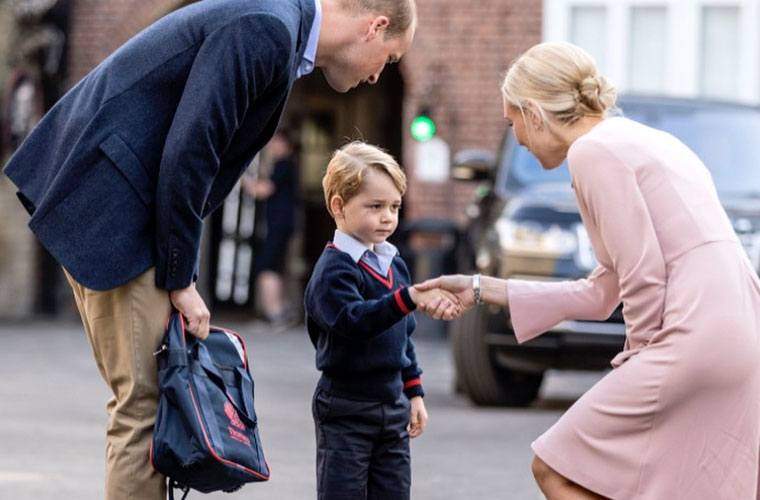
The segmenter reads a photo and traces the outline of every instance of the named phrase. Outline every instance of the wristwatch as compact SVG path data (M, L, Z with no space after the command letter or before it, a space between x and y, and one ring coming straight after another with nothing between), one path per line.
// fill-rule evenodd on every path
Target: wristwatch
M481 274L476 274L472 276L472 288L475 302L476 306L482 304L481 291Z

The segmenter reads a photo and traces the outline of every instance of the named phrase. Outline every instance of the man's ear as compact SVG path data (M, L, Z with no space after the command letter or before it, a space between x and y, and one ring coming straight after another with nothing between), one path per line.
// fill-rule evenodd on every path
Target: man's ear
M343 214L344 202L342 198L338 195L334 195L330 201L330 209L333 215L337 219L343 219Z
M371 22L367 31L366 38L368 41L373 39L378 36L382 35L384 36L389 26L390 22L389 17L381 15L374 18Z

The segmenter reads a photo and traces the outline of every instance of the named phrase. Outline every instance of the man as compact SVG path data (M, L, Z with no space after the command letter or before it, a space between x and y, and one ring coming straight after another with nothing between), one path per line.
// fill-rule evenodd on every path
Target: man
M156 365L152 354L160 342L172 305L186 317L189 331L202 339L208 335L210 313L194 286L202 221L221 204L255 154L272 137L295 79L319 66L332 88L343 93L363 82L376 83L386 63L396 61L409 49L416 26L414 0L215 0L198 2L166 16L126 43L77 84L43 119L11 159L4 172L19 188L18 196L31 215L30 228L66 271L99 369L115 396L108 403L106 498L151 500L165 497L164 479L149 464L149 448L158 395Z

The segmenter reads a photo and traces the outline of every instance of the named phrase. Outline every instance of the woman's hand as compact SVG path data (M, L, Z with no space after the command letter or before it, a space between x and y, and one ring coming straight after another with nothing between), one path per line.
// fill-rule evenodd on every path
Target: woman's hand
M429 280L414 286L417 290L423 292L436 289L440 289L448 291L456 296L461 307L460 315L474 306L475 302L472 286L472 277L468 275L448 275ZM433 309L426 307L424 304L419 307L436 319L451 319L449 318L444 318Z
M243 189L248 195L253 197L258 200L265 200L272 196L275 190L274 183L267 179L256 179L245 175L241 180L241 185Z

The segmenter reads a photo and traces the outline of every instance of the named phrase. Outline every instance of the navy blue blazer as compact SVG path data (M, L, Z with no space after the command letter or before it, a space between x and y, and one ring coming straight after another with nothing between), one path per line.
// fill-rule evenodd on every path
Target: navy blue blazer
M301 61L315 14L314 0L205 0L172 12L131 39L87 75L50 110L8 162L4 172L19 189L18 196L31 215L29 226L46 248L77 281L91 289L104 290L119 286L155 265L157 286L167 290L184 288L192 282L198 256L203 218L218 208L257 152L266 144L275 131Z

